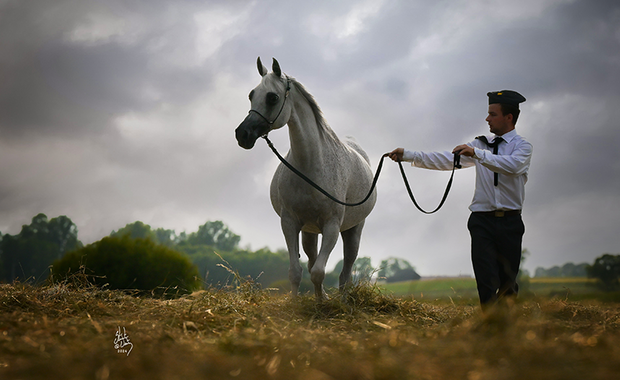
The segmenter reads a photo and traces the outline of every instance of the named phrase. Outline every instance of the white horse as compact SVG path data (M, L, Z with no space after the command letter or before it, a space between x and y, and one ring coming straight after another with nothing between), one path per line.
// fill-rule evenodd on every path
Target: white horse
M355 141L342 142L327 124L318 105L311 94L295 79L282 73L278 62L273 58L272 73L262 64L259 57L257 61L258 70L262 78L261 83L250 92L251 109L248 115L235 131L238 144L245 149L251 149L258 138L287 124L289 128L290 148L286 158L291 164L324 189L341 201L350 203L362 200L369 190L373 179L368 157ZM308 257L308 267L318 300L325 298L323 286L326 264L340 233L343 239L344 255L344 265L338 280L341 292L350 280L352 268L357 256L365 219L373 209L376 199L376 189L365 204L353 207L345 207L334 202L316 190L281 163L273 176L270 192L272 204L280 219L290 258L289 278L293 295L297 295L302 276L302 270L299 259L299 235L301 231L303 249ZM318 234L322 234L321 248L317 253Z

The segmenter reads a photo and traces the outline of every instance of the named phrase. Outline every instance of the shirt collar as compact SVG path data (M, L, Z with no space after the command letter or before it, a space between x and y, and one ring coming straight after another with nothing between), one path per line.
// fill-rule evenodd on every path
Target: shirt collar
M516 128L502 135L501 138L508 143L517 136ZM494 137L496 137L495 135Z

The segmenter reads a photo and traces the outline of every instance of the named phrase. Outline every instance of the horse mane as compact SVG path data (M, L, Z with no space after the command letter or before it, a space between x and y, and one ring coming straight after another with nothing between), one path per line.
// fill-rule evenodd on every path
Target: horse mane
M321 110L313 95L309 93L305 87L293 77L287 75L286 76L295 87L298 92L307 100L315 117L319 131L323 131L329 136L336 141L340 142L340 140L336 134L327 123Z

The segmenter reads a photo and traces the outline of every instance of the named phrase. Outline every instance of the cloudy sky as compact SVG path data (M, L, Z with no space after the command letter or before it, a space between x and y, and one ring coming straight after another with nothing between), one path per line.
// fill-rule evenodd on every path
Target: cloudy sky
M110 0L0 0L0 232L15 234L40 211L50 218L65 214L78 225L80 240L88 244L137 219L156 227L192 232L208 220L221 220L242 237L241 246L280 248L285 246L278 219L269 202L268 187L278 161L261 140L249 152L237 146L233 131L249 111L248 92L260 82L255 62L259 55L267 65L276 56L284 72L297 78L315 96L333 130L340 136L353 135L370 155L374 171L381 154L401 145L410 150L448 150L489 131L485 122L488 90L515 89L527 98L516 130L535 146L526 192L524 245L530 252L525 269L591 261L605 252L620 254L620 95L620 5L617 1L577 0L320 1ZM431 216L420 214L409 201L396 165L387 161L379 185L379 199L366 224L360 255L371 257L375 265L388 256L407 258L422 276L472 274L466 225L474 182L474 169L456 172L454 187L443 210ZM409 178L422 206L431 209L437 204L450 174L407 167ZM283 128L270 136L282 153L288 149L288 132ZM327 266L334 266L342 255L339 243Z

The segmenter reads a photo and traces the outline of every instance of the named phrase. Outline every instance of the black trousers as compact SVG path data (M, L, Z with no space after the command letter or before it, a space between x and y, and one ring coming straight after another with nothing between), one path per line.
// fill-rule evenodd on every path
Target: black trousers
M474 213L469 217L468 226L471 237L471 248L472 262L480 301L483 306L494 303L498 298L518 294L518 285L516 281L521 260L522 246L522 238L525 231L525 227L520 214L500 217L483 213Z

